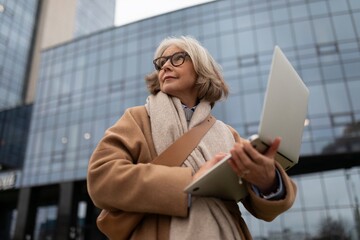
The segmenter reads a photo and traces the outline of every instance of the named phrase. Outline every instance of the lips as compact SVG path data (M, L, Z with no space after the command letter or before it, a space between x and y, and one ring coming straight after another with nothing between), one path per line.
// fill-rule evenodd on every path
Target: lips
M170 79L175 79L175 77L173 76L166 76L163 78L165 82L167 80Z

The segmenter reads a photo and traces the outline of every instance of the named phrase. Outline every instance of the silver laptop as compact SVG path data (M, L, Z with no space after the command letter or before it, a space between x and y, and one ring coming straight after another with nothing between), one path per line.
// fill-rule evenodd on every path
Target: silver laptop
M279 136L282 140L275 158L286 171L298 163L301 147L302 137L307 111L309 91L301 79L279 47L275 46L264 102L258 133L257 135L251 137L252 145L261 152L264 152L274 139ZM239 201L248 194L243 185L239 183L239 179L226 161L232 156L228 155L209 170L209 171L186 187L184 191L190 194L211 197L216 197Z

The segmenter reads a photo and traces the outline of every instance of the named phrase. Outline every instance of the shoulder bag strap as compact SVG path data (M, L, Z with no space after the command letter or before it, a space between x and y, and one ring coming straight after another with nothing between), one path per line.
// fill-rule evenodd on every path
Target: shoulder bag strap
M181 166L185 160L199 143L203 137L216 121L216 118L211 115L209 115L203 122L198 125L194 127L184 134L179 138L170 146L151 162L155 164L170 166Z

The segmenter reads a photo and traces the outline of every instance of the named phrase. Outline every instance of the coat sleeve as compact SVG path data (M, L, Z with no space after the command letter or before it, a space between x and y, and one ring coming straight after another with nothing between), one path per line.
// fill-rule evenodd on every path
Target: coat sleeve
M275 219L279 215L289 209L293 204L295 200L296 196L297 189L295 184L287 174L280 164L276 162L276 166L279 171L284 185L285 191L285 196L283 199L275 200L267 200L260 197L254 192L249 184L246 185L249 195L244 199L242 201L246 209L254 216L258 218L269 222Z
M161 165L149 164L153 158L149 138L134 117L131 110L126 111L117 123L106 131L104 136L99 142L90 159L88 168L87 179L87 184L89 195L96 206L102 209L113 210L119 209L125 211L161 214L175 216L187 216L188 209L187 196L182 190L191 182L192 174L190 168L176 167L169 167ZM152 132L148 128L147 132Z
M246 187L249 193L242 201L245 208L254 216L260 219L267 221L271 221L275 219L279 215L289 209L293 204L295 200L296 196L297 189L295 184L287 174L284 170L279 163L275 162L276 163L276 167L279 171L284 185L285 193L285 198L278 200L267 200L262 198L255 193L252 189L250 184L246 184ZM236 142L244 141L234 129L229 127L233 134Z

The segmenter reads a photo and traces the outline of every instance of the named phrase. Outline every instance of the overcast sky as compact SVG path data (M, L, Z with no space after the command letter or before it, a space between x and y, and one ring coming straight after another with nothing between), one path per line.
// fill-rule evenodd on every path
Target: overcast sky
M207 2L215 1L213 0L116 0L116 8L115 25L117 26L122 25L139 20L153 16L172 11Z

